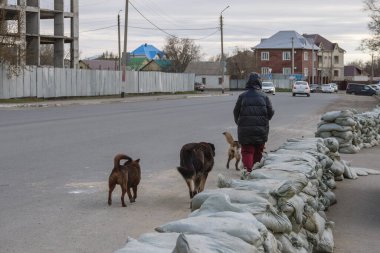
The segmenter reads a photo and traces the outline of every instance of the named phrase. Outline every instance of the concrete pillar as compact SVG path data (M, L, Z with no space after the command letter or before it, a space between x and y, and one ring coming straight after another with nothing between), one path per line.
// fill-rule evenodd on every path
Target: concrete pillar
M59 68L63 68L64 66L64 38L63 40L64 32L64 16L63 12L64 8L63 4L63 0L55 0L54 3L54 7L55 11L60 11L57 13L55 13L54 18L54 36L61 37L63 38L55 38L54 47L54 66Z
M79 9L78 0L71 0L71 11L73 14L73 18L71 18L71 36L72 40L70 49L71 59L70 67L73 68L79 68Z

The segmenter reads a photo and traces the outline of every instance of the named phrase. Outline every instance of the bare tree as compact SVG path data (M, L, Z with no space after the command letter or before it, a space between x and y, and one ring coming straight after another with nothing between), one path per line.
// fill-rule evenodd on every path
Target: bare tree
M252 50L235 48L233 55L227 59L227 70L229 74L230 74L232 78L241 79L245 79L249 73L253 71L254 70L255 62L254 52L250 51Z
M22 8L19 10L14 12L10 12L4 9L0 9L0 64L7 66L8 72L8 77L11 77L20 73L21 69L25 67L25 61L26 51L25 40L23 40L23 36L26 36L22 33L24 25L21 16L25 12Z
M380 4L378 0L364 0L364 11L369 12L369 14L370 20L368 24L368 28L372 34L370 38L361 40L361 44L360 49L363 51L369 51L373 53L374 52L379 51L380 47Z
M167 37L165 46L164 47L164 51L167 58L172 61L172 66L171 71L176 72L180 72L178 73L184 72L189 63L193 61L199 61L201 57L200 47L199 45L195 45L194 41L186 38Z

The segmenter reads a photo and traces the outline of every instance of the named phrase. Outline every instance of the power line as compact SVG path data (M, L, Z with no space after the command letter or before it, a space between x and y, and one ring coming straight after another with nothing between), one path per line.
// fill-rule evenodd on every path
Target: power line
M157 29L170 36L176 38L176 36L169 33L159 27L152 22L148 19L133 5L131 1L129 1L129 2L134 9L146 20L152 25L157 28Z

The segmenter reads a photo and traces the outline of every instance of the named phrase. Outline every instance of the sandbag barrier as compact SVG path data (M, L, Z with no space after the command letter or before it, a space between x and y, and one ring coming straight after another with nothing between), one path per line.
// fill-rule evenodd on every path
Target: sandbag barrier
M363 175L380 174L377 171L363 168L354 168L340 158L339 151L340 143L334 138L290 138L276 150L265 155L260 163L256 164L253 172L243 179L228 179L218 174L218 189L206 190L196 195L191 201L192 211L187 218L173 221L155 228L155 232L143 234L138 239L128 238L125 246L116 253L167 253L222 252L226 253L239 252L290 253L304 253L333 252L334 244L332 231L335 224L326 217L325 212L329 207L337 202L335 195L332 191L336 186L336 181L346 178L353 179ZM365 118L361 116L356 118Z
M315 134L316 137L327 138L335 138L339 144L339 152L351 154L359 152L363 148L369 148L380 144L380 108L378 107L371 112L357 113L357 111L353 109L338 111L333 111L325 113L322 117Z

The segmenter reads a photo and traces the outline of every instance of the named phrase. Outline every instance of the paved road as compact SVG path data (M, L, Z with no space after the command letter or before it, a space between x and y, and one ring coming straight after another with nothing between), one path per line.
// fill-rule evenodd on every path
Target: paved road
M236 128L232 116L232 110L237 98L237 93L224 96L191 96L186 99L165 100L147 99L143 102L127 103L110 103L39 108L0 109L0 252L111 252L121 247L127 236L135 237L144 232L151 231L153 227L175 219L185 217L188 212L188 198L184 183L174 168L178 163L179 149L186 142L206 140L215 144L217 150L215 172L208 181L208 187L215 187L216 173L225 173L229 176L239 176L236 172L224 168L225 163L226 143L221 133L227 129L236 134ZM289 137L313 136L318 121L325 108L341 98L338 94L317 94L311 97L292 97L287 93L279 93L271 98L277 113L271 123L271 133L267 148L272 149L277 147ZM139 198L136 203L125 208L118 207L119 197L115 191L114 206L110 208L106 205L106 181L111 169L113 155L122 151L135 158L141 158L143 174Z

